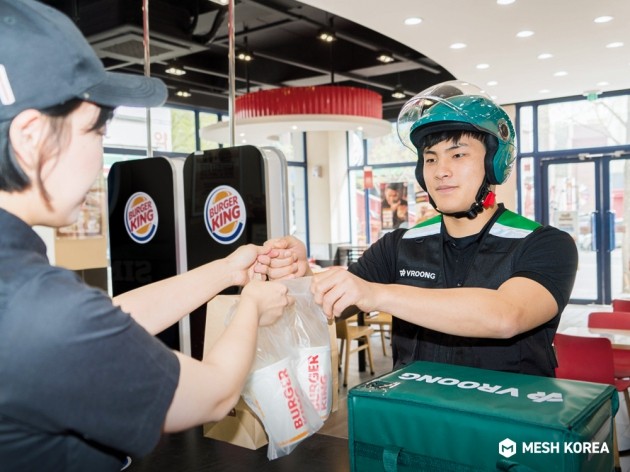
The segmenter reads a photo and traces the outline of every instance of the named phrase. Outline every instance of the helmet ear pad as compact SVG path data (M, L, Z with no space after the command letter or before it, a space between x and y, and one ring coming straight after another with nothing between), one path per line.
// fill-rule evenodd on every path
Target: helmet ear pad
M495 160L499 146L499 142L497 138L489 133L482 131L470 124L462 122L441 122L416 129L411 133L410 138L417 151L418 159L415 171L415 175L418 182L423 190L427 191L426 185L423 174L423 167L424 163L423 154L427 137L436 133L442 133L446 131L469 131L477 135L482 133L484 137L483 143L485 147L486 151L484 159L484 170L487 182L491 185L499 184L503 183L503 176L499 179L495 172Z

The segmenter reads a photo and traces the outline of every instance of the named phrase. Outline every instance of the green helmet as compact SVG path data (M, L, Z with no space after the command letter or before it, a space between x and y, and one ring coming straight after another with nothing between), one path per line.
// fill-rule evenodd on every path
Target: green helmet
M421 157L423 152L422 146L425 137L429 134L437 132L466 130L486 133L490 137L484 141L486 146L485 168L486 178L489 184L501 184L506 181L510 174L515 160L514 129L511 121L506 112L478 87L461 81L449 81L432 86L409 100L403 107L398 117L397 130L402 143ZM416 176L421 186L426 189L423 174L423 159L419 159L416 169Z

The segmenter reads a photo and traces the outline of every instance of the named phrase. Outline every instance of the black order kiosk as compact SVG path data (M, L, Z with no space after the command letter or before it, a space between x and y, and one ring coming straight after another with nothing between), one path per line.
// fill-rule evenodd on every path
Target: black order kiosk
M261 244L269 238L288 234L287 166L284 156L275 148L259 148L252 146L237 146L193 153L184 159L157 157L114 163L108 177L109 225L112 290L114 296L144 285L178 274L229 254L241 245L250 243ZM176 325L157 335L170 347L200 359L203 354L203 338L205 330L205 305ZM223 293L236 294L238 288L233 287Z

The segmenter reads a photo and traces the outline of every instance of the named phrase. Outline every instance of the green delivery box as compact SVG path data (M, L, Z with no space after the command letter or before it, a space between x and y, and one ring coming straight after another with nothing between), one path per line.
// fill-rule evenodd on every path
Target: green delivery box
M348 398L348 416L350 467L353 472L387 471L485 471L508 470L531 471L611 471L614 467L613 434L613 419L618 407L618 396L613 386L501 372L429 362L416 362L349 390Z

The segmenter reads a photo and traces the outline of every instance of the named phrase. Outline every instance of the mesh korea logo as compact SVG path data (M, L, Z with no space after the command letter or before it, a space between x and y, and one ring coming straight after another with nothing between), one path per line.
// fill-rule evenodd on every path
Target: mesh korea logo
M507 438L499 443L499 454L506 458L509 458L516 454L516 443L510 439Z
M554 441L525 441L521 443L520 451L519 452L518 444L509 438L507 438L498 443L498 451L501 456L508 458L514 456L517 452L536 454L593 454L610 453L610 448L608 442L604 441L562 442Z

